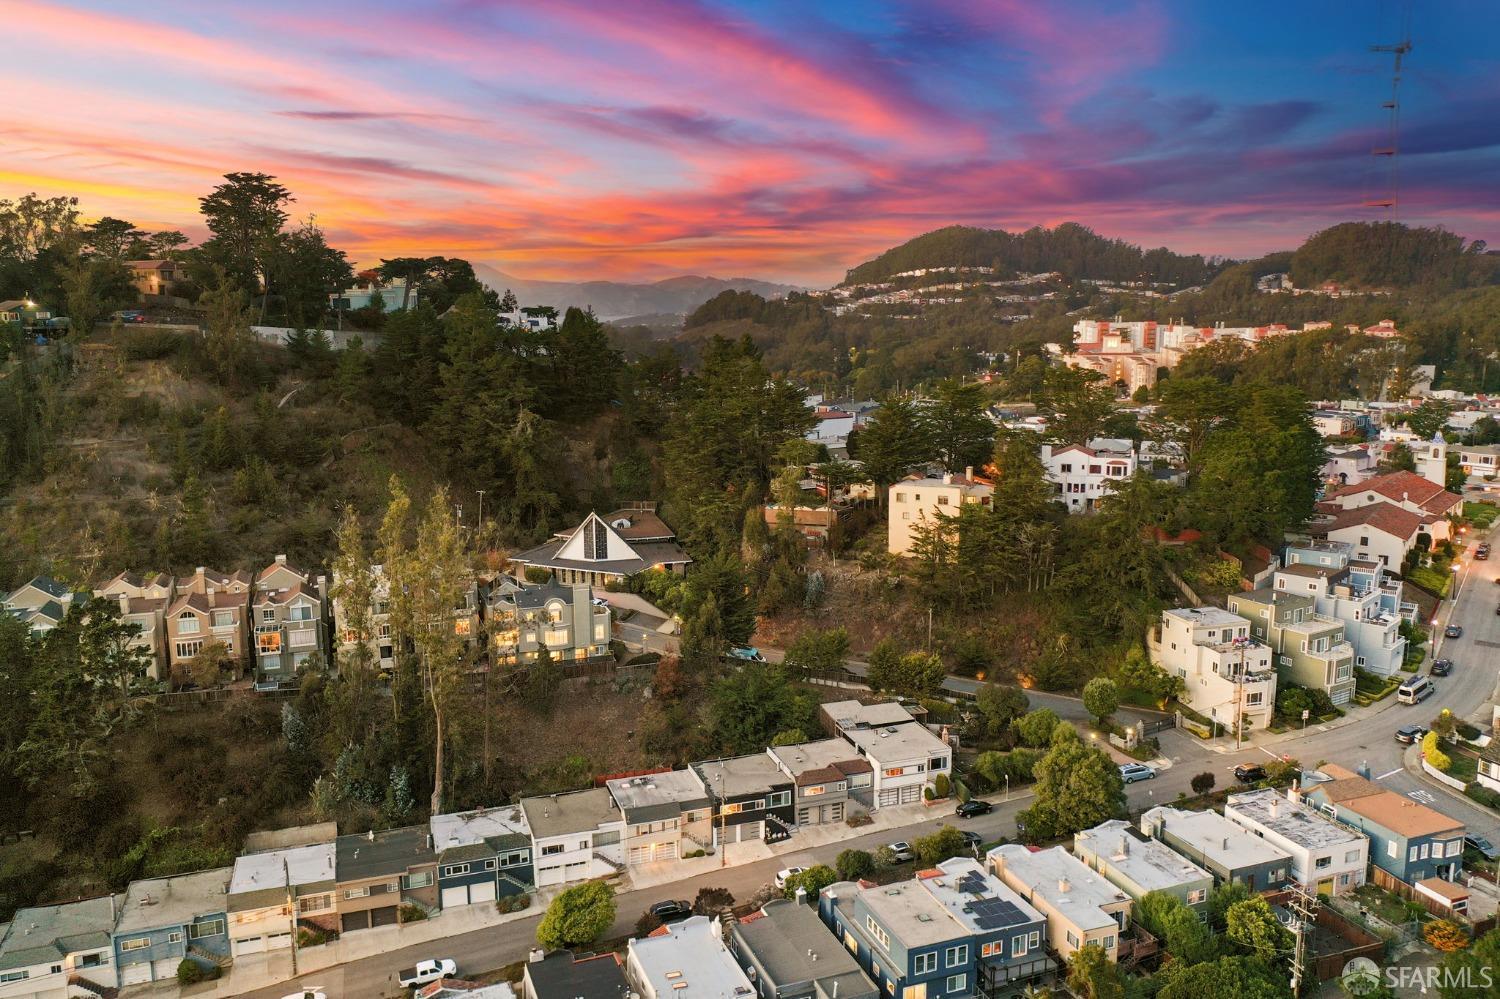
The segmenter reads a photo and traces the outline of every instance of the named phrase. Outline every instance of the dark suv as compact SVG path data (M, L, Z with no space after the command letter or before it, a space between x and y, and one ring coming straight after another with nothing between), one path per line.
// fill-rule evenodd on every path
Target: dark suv
M1255 783L1266 779L1267 775L1264 767L1256 764L1238 764L1233 771L1234 777L1240 782L1246 784Z

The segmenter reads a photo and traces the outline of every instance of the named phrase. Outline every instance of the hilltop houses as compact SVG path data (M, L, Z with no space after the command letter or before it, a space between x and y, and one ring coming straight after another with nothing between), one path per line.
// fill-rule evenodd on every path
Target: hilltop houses
M593 512L576 528L558 534L544 544L511 557L517 580L525 581L531 571L547 571L561 584L581 583L601 587L651 569L683 574L692 560L678 543L674 531L657 515L654 503L637 503L602 517Z

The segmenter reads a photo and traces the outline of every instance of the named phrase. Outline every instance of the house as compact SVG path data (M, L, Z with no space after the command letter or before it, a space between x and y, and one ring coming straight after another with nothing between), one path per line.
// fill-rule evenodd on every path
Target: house
M863 972L854 958L831 933L811 907L786 899L776 899L731 926L730 947L762 999L882 999L880 991Z
M893 554L906 555L911 553L918 528L957 516L961 505L971 503L989 507L993 496L993 485L988 481L974 476L973 467L968 467L963 474L945 473L940 477L912 475L893 484L888 491L888 551Z
M1213 875L1158 841L1144 837L1123 820L1108 820L1092 828L1075 833L1073 852L1079 860L1138 902L1152 891L1174 896L1206 920L1209 893L1214 883Z
M442 908L447 909L525 893L535 885L530 830L523 811L516 805L433 816L429 824L437 860L438 886Z
M1343 894L1364 883L1369 859L1369 839L1330 819L1319 810L1284 797L1275 789L1265 788L1228 796L1224 810L1224 817L1291 854L1291 877L1308 889L1323 894Z
M1047 480L1055 486L1058 497L1072 513L1093 512L1101 499L1112 491L1115 484L1134 476L1137 466L1137 456L1127 441L1095 440L1088 446L1073 444L1057 447L1046 443L1041 446L1040 456Z
M228 895L230 949L234 958L291 947L293 930L302 925L316 926L324 930L338 930L339 924L336 900L336 842L327 842L242 854L234 863Z
M686 852L709 849L717 841L718 831L712 828L712 799L697 771L689 768L608 780L606 787L624 821L624 859L629 867L676 861Z
M82 994L105 995L118 985L117 968L113 960L112 934L123 896L104 896L76 902L21 908L0 931L0 999L59 999Z
M1098 945L1112 962L1120 959L1120 937L1130 926L1132 900L1128 895L1058 845L1035 853L1020 844L1004 844L990 850L987 858L991 870L1005 883L1046 917L1048 945L1064 959L1088 944Z
M330 306L337 311L346 312L378 305L383 313L391 313L406 308L415 308L421 298L420 285L412 283L409 289L406 278L384 283L375 275L367 274L352 287L330 296Z
M171 289L175 282L186 275L178 261L165 259L163 260L134 260L125 262L133 284L143 296L157 296L171 294Z
M1361 432L1363 424L1367 423L1367 418L1361 414L1338 411L1314 411L1310 416L1310 421L1322 438L1335 438L1355 436Z
M957 858L920 873L912 880L879 886L841 881L824 889L818 901L820 916L887 996L924 996L930 999L976 995L1004 995L1055 971L1043 947L1045 917L1018 893L970 859Z
M141 650L149 656L148 675L153 679L162 680L168 677L169 660L166 621L166 612L172 601L174 593L174 579L165 572L145 579L131 572L122 572L94 591L94 596L117 602L120 609L121 622L138 627L140 632L129 642L131 648Z
M1229 611L1249 620L1251 637L1273 648L1279 687L1290 684L1324 691L1335 705L1349 703L1355 688L1353 646L1346 640L1343 621L1317 613L1315 596L1304 593L1298 594L1270 588L1228 595Z
M1287 882L1291 871L1291 853L1279 847L1212 811L1190 811L1167 806L1157 806L1144 813L1140 821L1140 830L1211 873L1218 885L1233 882L1242 884L1255 893L1279 887Z
M1378 562L1354 559L1348 546L1324 543L1315 549L1298 546L1288 547L1288 563L1273 574L1272 588L1279 591L1312 595L1316 612L1343 622L1346 637L1354 649L1356 667L1383 676L1393 675L1403 666L1408 644L1400 629L1401 621L1413 619L1416 606L1402 600L1403 582L1388 577L1385 567Z
M158 981L176 981L179 964L188 957L206 969L222 967L230 961L230 941L227 928L227 890L233 868L221 868L195 873L130 882L125 895L113 936L115 962L121 987Z
M1364 443L1329 447L1326 452L1327 458L1321 470L1322 481L1335 489L1345 486L1361 484L1377 474L1378 459L1369 446Z
M193 576L179 577L174 582L175 599L165 612L168 643L169 668L176 673L207 647L215 643L224 645L226 659L237 665L248 660L250 639L250 601L253 578L244 570L228 576L199 566Z
M819 709L819 717L825 728L836 736L843 736L850 731L916 724L916 716L905 706L892 700L866 704L856 699L823 703Z
M251 607L254 625L255 651L255 678L258 685L273 685L293 681L312 659L324 659L327 654L327 582L324 576L314 576L290 564L284 555L277 555L274 561L257 575Z
M1491 479L1500 473L1500 445L1460 445L1456 448L1459 458L1459 464L1467 476Z
M768 748L767 753L793 782L796 825L801 826L842 823L852 814L866 811L873 806L873 767L844 738L834 738L814 742Z
M1414 451L1423 450L1426 456L1418 459L1419 473L1400 471L1374 476L1363 481L1334 489L1325 494L1323 501L1331 510L1348 511L1384 502L1416 515L1428 526L1425 530L1435 542L1451 538L1448 518L1462 513L1462 497L1445 489L1447 467L1446 446L1439 433L1433 442L1411 444Z
M1429 879L1452 883L1461 880L1465 824L1419 802L1387 790L1372 781L1335 764L1324 764L1319 770L1304 772L1292 792L1293 798L1319 810L1369 838L1369 860L1379 871L1417 891Z
M796 820L793 781L767 752L692 765L713 803L713 844L753 841L777 842L786 839L794 831Z
M494 663L525 664L535 662L542 648L546 648L553 661L573 662L608 656L612 627L612 612L607 602L594 600L592 587L581 582L566 586L551 580L539 586L520 583L503 575L489 587L484 597Z
M951 773L952 750L949 745L920 724L903 724L870 729L846 729L842 735L871 763L873 774L873 801L876 808L923 801L924 789L932 785L937 775Z
M387 670L393 668L395 663L395 644L389 612L389 583L381 564L373 564L369 569L370 603L368 609L368 634L365 640L371 661L378 669ZM343 581L335 570L331 591L334 628L338 640L336 651L341 659L351 656L360 639L359 629L355 625L357 614L342 595L353 581Z
M521 994L523 999L628 999L630 988L619 960L614 953L574 955L571 951L561 950L544 955L535 950L523 968Z
M532 570L547 571L562 584L581 583L601 587L651 569L683 574L692 560L678 543L674 531L655 513L655 503L644 502L610 513L604 518L593 512L575 529L561 533L542 545L511 557L516 579L524 582Z
M436 857L431 833L426 825L337 837L336 842L336 905L340 932L399 924L401 906L412 903L428 911L438 908L439 898L436 882Z
M531 832L532 854L535 864L536 886L540 888L619 874L624 868L623 838L624 820L607 788L592 788L582 791L521 799L520 808Z
M1148 638L1150 658L1165 671L1182 679L1184 686L1181 700L1189 707L1234 733L1237 719L1241 730L1266 729L1274 715L1277 681L1270 646L1250 636L1250 622L1239 615L1211 606L1164 610L1160 625Z
M726 945L719 920L703 916L693 916L684 921L664 926L649 936L630 940L625 961L625 975L640 999L747 999L756 992Z
M69 608L76 602L81 603L86 601L88 594L76 593L67 586L48 576L36 576L9 594L0 595L0 609L26 623L33 634L44 634L62 623Z
M1431 538L1439 522L1411 512L1391 503L1379 502L1339 512L1329 520L1310 524L1308 530L1312 537L1351 545L1358 559L1373 561L1399 571L1408 553L1419 547L1425 547L1423 537Z

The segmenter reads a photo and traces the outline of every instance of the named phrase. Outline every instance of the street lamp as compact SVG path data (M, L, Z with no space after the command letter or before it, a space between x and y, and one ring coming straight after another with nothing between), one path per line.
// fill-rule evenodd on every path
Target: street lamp
M1008 773L1004 775L1005 784L1004 801L1008 802L1009 790L1009 776Z

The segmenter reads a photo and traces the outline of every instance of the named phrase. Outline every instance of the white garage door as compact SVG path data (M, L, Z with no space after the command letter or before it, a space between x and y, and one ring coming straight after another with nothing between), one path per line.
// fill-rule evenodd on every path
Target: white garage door
M752 822L743 824L738 827L739 831L739 839L743 841L758 840L762 838L764 822Z
M155 964L155 979L159 981L173 979L176 977L177 969L182 959L178 958L168 958L159 960Z
M469 889L469 895L471 903L494 901L496 897L496 884L492 881L471 885Z
M900 789L900 800L901 804L914 803L921 800L921 785L911 785Z
M629 848L628 853L627 862L629 866L637 866L651 862L651 847L647 846Z
M562 866L538 867L536 874L536 883L538 887L543 887L562 883L564 876Z
M232 953L236 956L260 953L266 951L266 942L264 937L254 937L232 941Z
M141 984L151 981L151 966L149 962L139 962L134 964L125 965L120 968L120 977L122 986Z
M266 937L266 949L271 950L291 947L291 936L289 931L285 933L271 934Z
M467 886L443 888L441 894L441 904L444 909L465 905L469 903L469 890Z
M879 793L877 801L877 807L883 807L897 804L899 800L900 789L882 789Z

